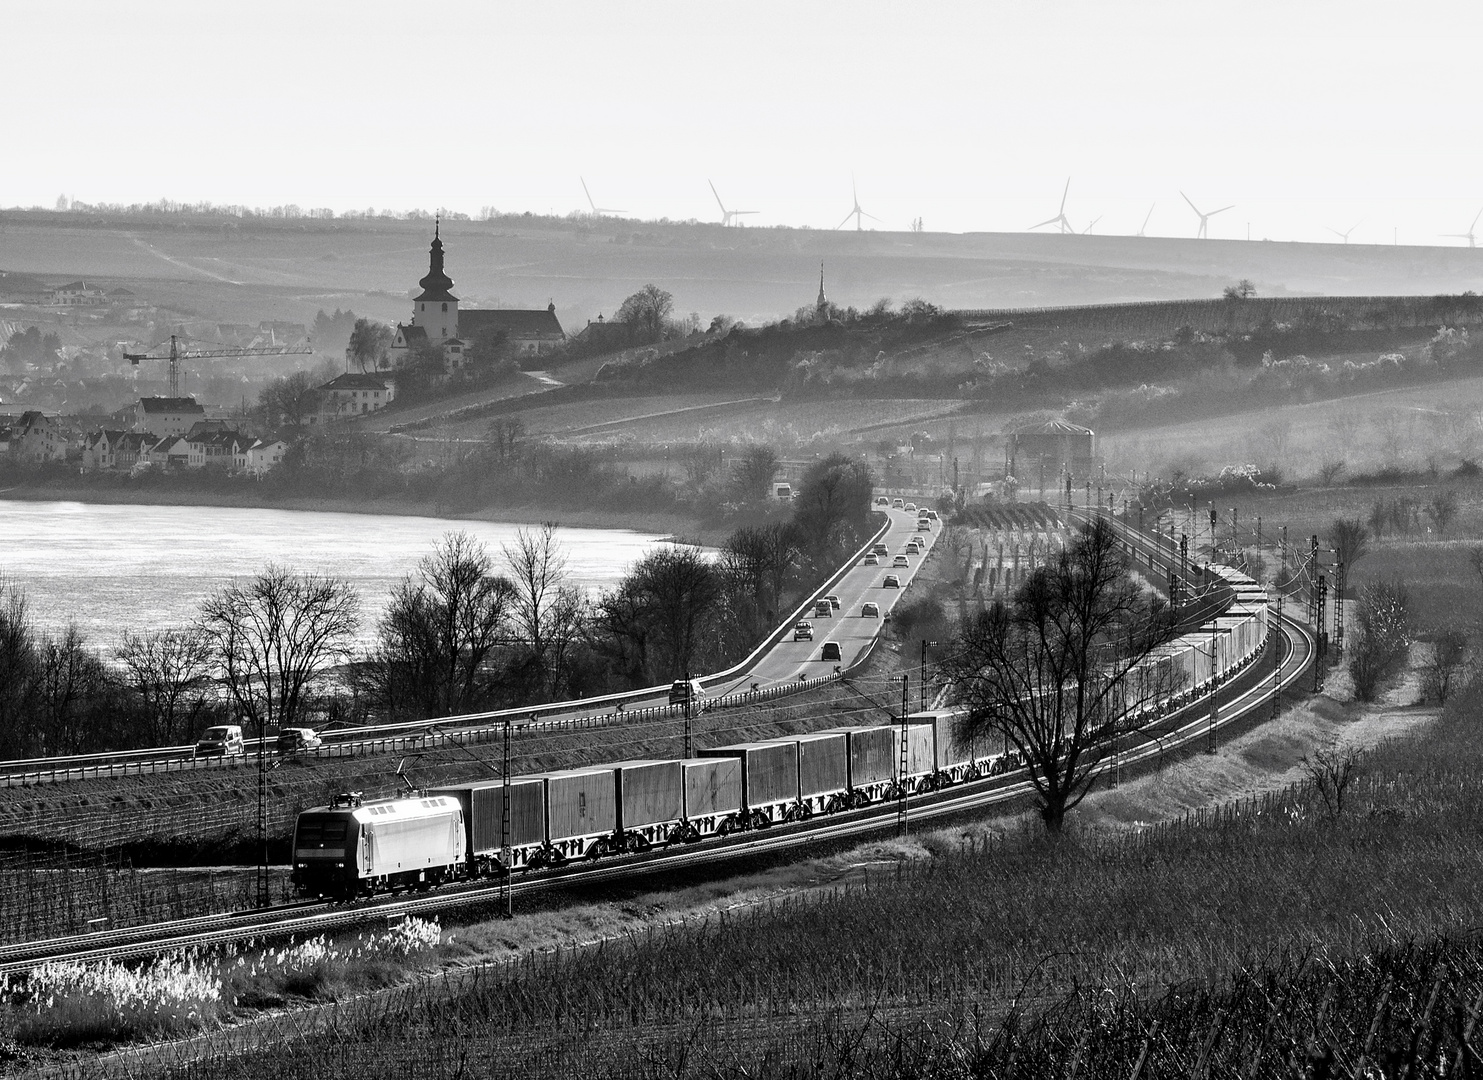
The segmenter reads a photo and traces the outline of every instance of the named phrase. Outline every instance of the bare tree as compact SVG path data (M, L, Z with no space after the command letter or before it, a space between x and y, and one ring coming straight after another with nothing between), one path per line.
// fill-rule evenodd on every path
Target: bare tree
M273 381L260 392L259 400L269 424L278 425L301 426L318 407L319 393L309 372L299 371Z
M1359 752L1351 748L1342 750L1335 746L1317 750L1310 756L1305 756L1302 761L1310 783L1322 800L1329 817L1335 819L1343 814L1346 795L1358 775L1360 760Z
M350 337L348 349L351 359L355 361L362 372L384 369L389 366L389 350L395 336L394 331L388 325L366 318L360 318L355 321Z
M733 583L733 590L755 602L759 614L770 622L775 617L782 593L796 567L800 552L792 530L787 524L775 523L767 526L739 528L728 537L721 556L723 571Z
M74 623L70 624L59 637L44 636L38 644L36 682L37 722L43 739L41 750L43 754L81 752L86 740L84 721L90 703L99 696L107 681L107 671L100 659L86 647L83 636Z
M648 284L624 300L617 311L615 319L632 327L641 340L651 342L660 340L663 335L666 321L673 310L673 295L652 284Z
M1341 459L1328 459L1323 462L1318 470L1321 483L1326 487L1332 486L1347 466L1346 462Z
M779 467L779 459L772 447L764 445L749 446L733 467L730 479L735 499L740 502L761 502L771 494L771 485Z
M1169 691L1141 665L1173 632L1174 623L1160 601L1153 598L1133 579L1113 527L1099 519L1087 526L1053 561L1033 572L1008 603L997 602L969 623L938 668L953 684L958 701L970 708L962 733L966 740L997 732L1025 759L1044 823L1051 832L1060 833L1066 813L1079 804L1105 763L1109 745L1134 714Z
M1434 634L1429 654L1423 666L1422 677L1422 691L1425 699L1439 705L1445 704L1455 691L1465 675L1464 663L1466 658L1468 638L1464 632L1456 629L1445 629Z
M36 733L34 729L34 700L38 667L36 635L30 619L27 595L18 585L0 578L0 751L13 758L28 753Z
M210 669L211 648L197 627L184 630L168 630L137 634L126 630L114 656L122 665L126 680L142 707L149 738L154 745L173 744L188 737L200 717L206 702L205 681Z
M443 537L432 554L420 560L416 571L395 587L388 608L379 625L379 643L371 664L378 690L392 711L417 710L428 716L443 716L469 711L480 702L484 665L505 634L517 590L507 578L493 574L493 564L484 546L465 532L450 532Z
M1427 506L1427 512L1432 521L1437 533L1441 535L1455 518L1458 511L1458 497L1456 491L1451 489L1446 489L1435 493Z
M513 588L512 622L527 652L528 682L550 693L560 683L564 661L572 633L580 628L585 611L579 593L569 587L565 553L556 535L557 524L548 521L537 530L518 529L514 546L505 545L502 550Z
M359 598L345 580L314 574L296 574L284 567L271 564L253 579L227 584L202 602L200 626L211 642L213 667L227 688L239 715L262 737L272 727L294 726L314 689L332 666L347 659L359 624Z
M486 432L485 443L488 454L501 464L514 460L517 456L517 449L520 439L525 435L525 427L522 419L511 417L502 417L492 421Z
M639 561L629 574L638 595L642 598L644 617L652 628L650 652L653 673L659 680L683 678L691 669L702 629L708 625L721 592L719 575L710 562L692 545L675 545L652 551Z
M1347 570L1351 570L1367 553L1369 535L1363 523L1357 518L1336 518L1332 522L1326 535L1326 539L1333 550L1337 559L1343 562Z

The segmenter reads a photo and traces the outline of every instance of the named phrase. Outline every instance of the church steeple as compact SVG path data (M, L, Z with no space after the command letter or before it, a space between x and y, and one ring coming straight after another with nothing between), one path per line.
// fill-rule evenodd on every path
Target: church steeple
M820 277L820 283L818 295L816 303L816 310L821 316L827 313L828 305L824 284L824 265L821 260Z
M440 238L440 215L435 221L435 235L430 248L429 273L418 281L423 290L422 294L415 298L418 301L457 301L450 291L455 282L444 271L444 259L443 244Z

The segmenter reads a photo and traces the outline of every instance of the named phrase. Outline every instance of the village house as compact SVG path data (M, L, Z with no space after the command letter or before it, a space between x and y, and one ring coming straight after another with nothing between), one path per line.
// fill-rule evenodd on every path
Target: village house
M62 461L66 458L69 442L67 434L55 417L46 416L38 410L24 412L19 422L13 426L10 443L10 453L15 457L25 461L38 462Z
M236 431L213 428L196 429L185 437L187 452L186 466L190 468L201 468L210 467L226 470L234 467L237 446L247 440Z
M139 400L136 413L135 429L148 432L160 439L168 435L183 435L189 432L196 423L204 419L205 409L192 398L146 397Z
M381 410L395 398L395 382L390 378L358 373L345 373L318 387L319 407L310 418L311 423L327 423Z
M86 434L82 440L81 459L82 467L87 470L110 469L116 467L116 446L124 437L126 433L122 431L103 429Z
M80 280L57 286L51 293L50 302L53 306L103 306L109 302L107 295L100 287L89 285L84 281Z
M281 439L264 440L258 439L239 444L235 454L235 465L238 470L259 476L264 474L281 463L289 447L288 443Z

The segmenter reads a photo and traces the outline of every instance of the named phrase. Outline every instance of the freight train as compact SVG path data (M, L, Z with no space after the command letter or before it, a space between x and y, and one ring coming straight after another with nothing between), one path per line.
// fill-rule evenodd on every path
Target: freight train
M695 758L672 760L643 759L511 777L508 787L499 779L443 786L396 798L364 802L355 792L299 815L293 840L293 882L300 895L340 899L549 867L763 828L893 800L903 792L922 793L1016 769L1024 764L1000 736L966 743L959 734L960 712L950 709L909 714L906 725L844 727L768 740L701 749ZM1159 647L1123 682L1132 724L1160 709L1177 707L1260 656L1269 630L1264 588L1232 570L1215 568L1235 594L1231 606L1211 624Z

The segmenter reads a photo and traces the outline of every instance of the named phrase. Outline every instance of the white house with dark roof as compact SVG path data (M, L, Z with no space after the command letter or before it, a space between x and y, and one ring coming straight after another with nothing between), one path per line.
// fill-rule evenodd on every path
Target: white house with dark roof
M345 373L318 387L319 405L316 413L311 415L310 422L322 424L378 411L390 403L395 398L395 381L387 377L358 373Z
M136 411L135 429L148 432L159 439L169 435L184 435L205 418L205 408L190 397L146 397L139 399Z
M83 280L79 280L61 285L52 290L50 301L53 306L101 306L108 303L107 294L99 287L90 285Z
M31 410L23 413L19 422L12 427L9 451L12 455L26 461L37 462L65 461L69 443L67 434L56 417L48 416L37 410Z
M237 469L260 476L280 464L289 447L289 443L281 439L257 439L239 443L235 453L235 464Z

